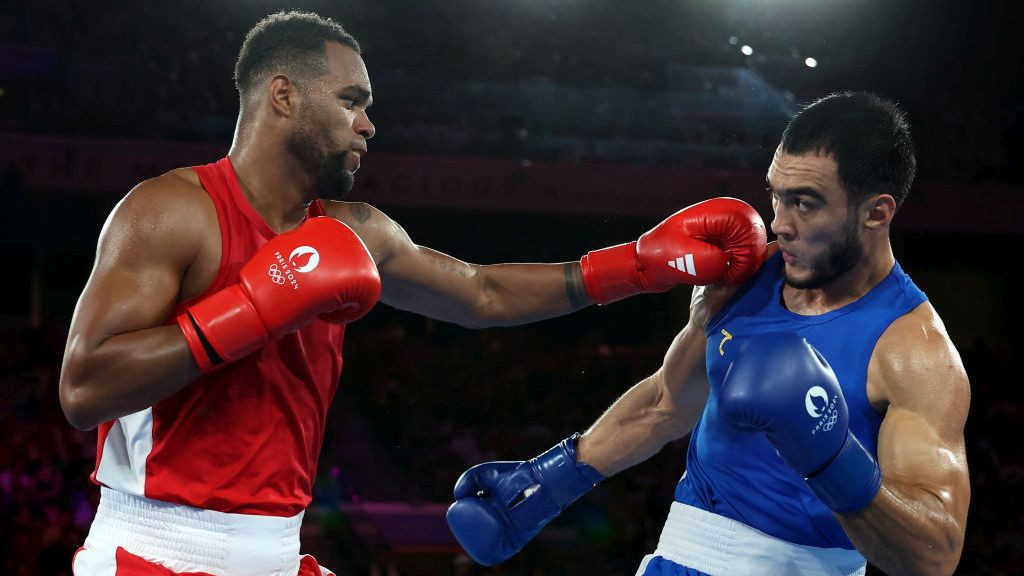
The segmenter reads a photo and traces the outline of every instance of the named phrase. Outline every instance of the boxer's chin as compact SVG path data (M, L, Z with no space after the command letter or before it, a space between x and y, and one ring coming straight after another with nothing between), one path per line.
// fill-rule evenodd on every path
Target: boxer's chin
M354 186L355 177L353 172L343 169L339 175L325 186L320 189L323 190L322 197L336 201L342 200L348 196Z
M317 138L317 134L303 121L296 127L296 131L286 141L286 148L307 173L311 176L317 197L333 200L340 200L346 197L354 186L354 173L347 167L350 160L348 150L327 153L328 143L321 138Z
M343 200L352 190L355 178L354 173L346 167L348 151L339 153L331 154L319 168L316 180L316 186L320 197L336 201Z

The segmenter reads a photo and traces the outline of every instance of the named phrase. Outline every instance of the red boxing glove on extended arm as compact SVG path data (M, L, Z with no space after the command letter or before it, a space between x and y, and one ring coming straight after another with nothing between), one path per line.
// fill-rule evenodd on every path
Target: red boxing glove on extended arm
M380 278L374 261L359 237L346 225L330 217L315 217L308 220L296 229L279 235L265 244L241 270L239 282L215 293L192 306L177 319L201 370L205 373L213 369L210 350L225 362L240 358L263 346L271 339L297 330L319 316L328 315L335 321L352 321L365 315L378 300L381 289Z
M764 222L753 207L739 199L724 197L706 200L678 211L641 236L638 241L589 252L581 260L583 279L589 295L599 304L606 304L640 293L664 292L679 284L704 285L720 282L739 285L749 279L762 264L767 242Z

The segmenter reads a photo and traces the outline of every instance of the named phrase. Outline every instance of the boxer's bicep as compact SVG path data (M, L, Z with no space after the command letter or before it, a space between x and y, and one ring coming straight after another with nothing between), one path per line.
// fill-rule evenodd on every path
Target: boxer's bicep
M175 352L185 350L177 326L165 326L178 298L186 271L196 262L208 223L195 212L195 199L204 194L201 189L189 198L189 193L165 182L151 182L138 186L112 211L100 235L94 267L77 304L71 323L61 369L59 388L61 404L70 422L84 431L126 410L124 399L139 391L138 397L145 398L155 375L168 375L168 382L177 374L166 366L177 366L180 372L189 372Z
M662 366L650 376L632 386L610 406L586 432L580 440L580 460L593 466L604 475L609 476L635 465L656 454L667 443L682 437L691 431L703 411L708 395L708 384L703 372L703 349L703 332L689 325L674 338L667 352Z
M946 515L962 531L966 519L970 490L963 432L970 403L969 383L960 357L928 303L897 321L880 340L872 361L876 365L871 372L877 381L871 385L881 392L888 407L879 432L877 453L880 468L887 483L895 487L905 487L904 493L922 500L923 505Z
M661 401L668 408L675 412L680 421L679 426L689 431L703 411L709 391L706 369L705 354L706 338L702 328L695 323L689 323L674 339L666 352L662 366L656 375L658 384L664 388Z
M478 267L438 251L416 244L401 226L382 212L364 203L335 202L327 204L328 213L350 226L362 239L378 267L382 282L381 301L391 306L447 321L469 321L470 311L482 305L480 301L483 293Z
M178 198L161 183L152 182L139 185L114 208L101 231L94 266L76 308L70 329L69 345L82 337L93 347L105 338L126 332L159 326L166 321L177 300L185 272L197 256L201 244L193 228L195 219L189 212L187 203Z

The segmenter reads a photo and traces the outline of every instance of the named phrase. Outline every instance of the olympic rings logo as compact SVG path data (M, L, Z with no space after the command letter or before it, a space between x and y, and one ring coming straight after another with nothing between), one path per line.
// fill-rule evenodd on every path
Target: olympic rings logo
M272 281L277 284L281 285L285 283L285 277L283 273L276 264L272 264L268 270L268 274Z
M832 411L831 415L822 423L822 427L823 431L830 431L835 425L837 421L838 417L838 411Z

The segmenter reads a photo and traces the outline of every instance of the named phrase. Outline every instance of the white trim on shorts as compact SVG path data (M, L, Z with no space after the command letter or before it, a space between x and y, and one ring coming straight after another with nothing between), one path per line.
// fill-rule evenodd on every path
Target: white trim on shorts
M636 575L641 575L653 556L659 556L670 561L711 575L746 576L778 575L783 576L863 576L866 571L866 560L858 551L841 548L821 548L796 544L771 536L740 522L674 501L654 553L644 558Z
M298 571L300 562L299 535L304 512L288 517L225 513L164 502L123 493L101 486L101 499L82 552L75 558L74 569L76 576L106 574L117 547L176 572L203 572L236 576L294 576ZM95 569L90 564L97 562Z
M114 421L105 437L96 469L96 479L102 484L123 493L134 494L140 496L144 495L146 482L146 465L153 448L153 411L150 407L138 412L121 417Z

